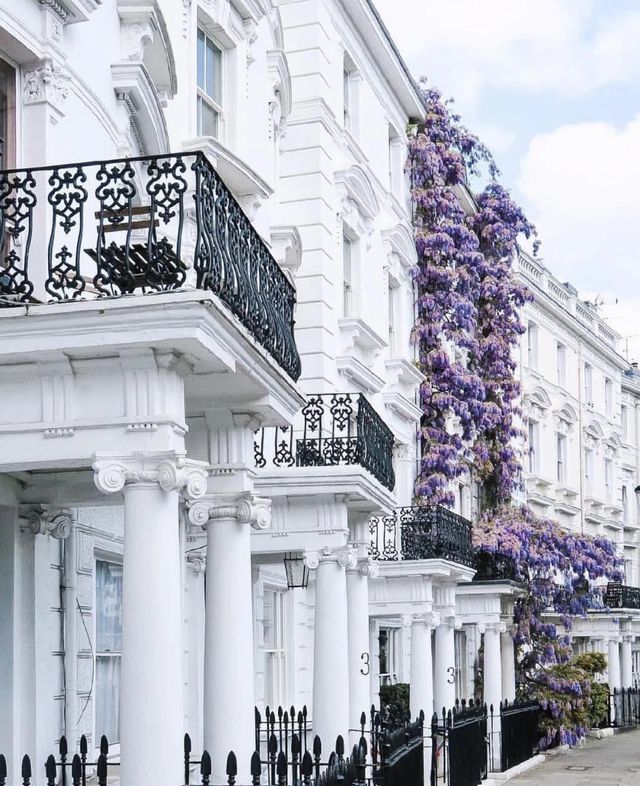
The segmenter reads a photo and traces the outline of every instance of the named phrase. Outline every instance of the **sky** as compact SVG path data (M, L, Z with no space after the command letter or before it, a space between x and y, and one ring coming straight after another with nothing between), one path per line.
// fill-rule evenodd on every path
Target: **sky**
M577 287L582 297L602 302L601 313L620 334L629 337L631 359L640 359L640 153L640 0L382 0L373 0L415 78L424 76L447 97L452 97L465 125L489 146L502 173L502 179L536 225L542 242L539 256L556 277Z

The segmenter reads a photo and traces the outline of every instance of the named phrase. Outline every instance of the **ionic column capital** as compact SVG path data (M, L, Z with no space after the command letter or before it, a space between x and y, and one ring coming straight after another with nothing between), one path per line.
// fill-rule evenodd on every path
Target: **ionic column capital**
M25 520L26 526L22 529L37 535L43 535L47 534L59 540L66 539L70 533L73 523L73 513L68 509L58 508L50 505L40 504L42 505L25 506L20 509L20 516Z
M214 521L224 519L236 519L239 524L250 524L254 529L263 530L269 527L271 523L271 500L247 494L240 496L226 498L221 496L196 501L189 505L188 514L190 522L205 529Z
M206 554L202 551L188 552L186 556L187 567L190 572L196 575L204 574L206 567Z
M633 643L635 640L636 636L632 634L626 634L622 636L623 643Z
M358 559L357 554L355 556L355 561L349 559L349 562L346 566L347 572L351 573L356 572L362 576L368 578L376 578L379 574L379 565L369 557L366 557Z
M436 615L439 620L436 627L445 628L449 628L453 630L457 630L461 629L462 625L462 620L454 615L449 614L445 614L441 612Z
M306 552L304 557L306 566L311 570L317 569L321 563L336 563L341 567L347 569L358 569L358 563L357 554L351 546L334 548L326 547L319 551Z
M183 454L173 452L151 453L139 452L123 455L96 454L92 465L94 472L94 481L98 489L104 493L118 493L127 485L134 484L158 484L163 491L183 491L187 498L194 499L204 496L207 490L208 464L201 462L187 459Z
M500 622L493 622L491 623L481 623L477 625L478 630L481 634L490 633L495 633L499 635L507 632L507 624Z

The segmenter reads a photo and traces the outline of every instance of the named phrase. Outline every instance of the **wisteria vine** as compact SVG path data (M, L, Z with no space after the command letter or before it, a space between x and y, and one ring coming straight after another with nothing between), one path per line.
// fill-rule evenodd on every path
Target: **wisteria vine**
M481 193L472 209L466 209L463 200L474 202L467 185L467 175L477 173L483 162L493 177L497 171L488 149L460 124L458 116L451 112L436 89L424 89L427 116L410 143L409 168L414 214L415 239L418 256L416 283L418 291L418 316L412 337L419 347L419 365L426 378L421 388L422 422L422 446L421 467L414 491L421 500L433 503L452 504L451 482L469 471L482 482L496 504L509 498L517 477L517 462L513 447L518 388L511 353L523 329L517 313L528 296L526 290L515 282L511 267L520 233L529 237L536 232L505 189L493 182Z

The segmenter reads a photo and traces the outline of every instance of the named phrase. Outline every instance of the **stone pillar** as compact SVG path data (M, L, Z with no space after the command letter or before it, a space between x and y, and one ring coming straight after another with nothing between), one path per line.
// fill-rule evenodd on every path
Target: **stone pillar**
M632 662L632 644L634 637L630 635L624 635L623 637L621 651L621 676L622 686L626 689L633 687Z
M458 623L454 615L443 618L435 630L434 693L434 709L440 717L443 709L449 710L455 705L456 692L455 678L455 654L454 631Z
M490 736L493 764L500 764L500 704L502 693L502 683L503 679L501 653L501 637L505 631L505 626L497 623L484 626L484 667L483 671L484 685L483 699L490 714L488 726L488 732Z
M211 755L213 768L211 779L214 784L226 781L225 771L228 753L233 751L237 757L239 782L248 782L251 756L254 748L254 660L250 528L263 529L270 525L271 517L270 509L271 501L249 495L230 497L215 494L190 506L189 515L191 522L205 528L207 533L204 668L204 746Z
M349 723L351 744L357 744L359 738L360 718L362 712L368 713L370 705L372 654L369 650L369 628L368 581L378 567L366 559L361 559L352 567L347 568L346 579L348 614L349 687L349 698L350 708Z
M326 548L320 553L309 553L306 557L308 568L316 570L314 638L313 700L311 711L314 733L320 737L325 755L334 749L337 735L345 736L349 728L349 664L346 566L355 566L355 556L351 550L346 548L332 549Z
M206 474L202 465L186 462L183 454L168 453L138 453L125 456L99 455L94 459L95 484L104 493L124 492L124 532L123 601L120 710L121 750L121 782L127 786L149 781L160 786L174 786L183 780L182 749L184 714L183 689L181 579L181 547L179 533L179 492L184 487L193 498L206 492Z
M511 702L515 701L516 691L515 648L511 628L507 628L500 636L502 673L502 687L501 696L502 700Z
M200 752L204 749L203 728L203 702L205 610L205 584L204 577L206 566L205 548L196 550L187 549L185 585L185 624L187 640L187 679L188 683L186 712L187 722L185 731L190 734L194 751Z
M411 716L414 720L423 710L427 725L429 723L434 711L434 692L432 646L432 630L439 622L438 614L431 614L415 615L412 621L411 628L410 706Z
M621 669L620 652L619 639L615 637L608 641L608 680L611 692L615 689L619 690L622 686L621 681Z

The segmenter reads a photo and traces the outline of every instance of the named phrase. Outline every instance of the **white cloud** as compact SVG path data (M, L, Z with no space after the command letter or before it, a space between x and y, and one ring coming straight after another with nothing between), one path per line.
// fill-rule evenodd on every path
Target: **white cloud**
M484 88L509 87L535 92L548 91L565 95L581 94L603 85L627 81L640 72L640 7L631 11L594 15L603 6L591 0L424 0L417 12L415 0L376 0L382 16L415 73L427 75L432 82L454 95L466 106L478 101Z
M609 123L580 123L563 126L550 133L534 136L520 165L518 186L528 203L528 214L537 226L543 243L541 251L545 262L559 279L576 282L580 289L603 294L607 303L618 298L623 302L637 297L640 292L640 240L638 236L639 214L637 194L640 181L640 114L626 126L618 128ZM633 309L618 326L624 334L640 333L640 310Z

